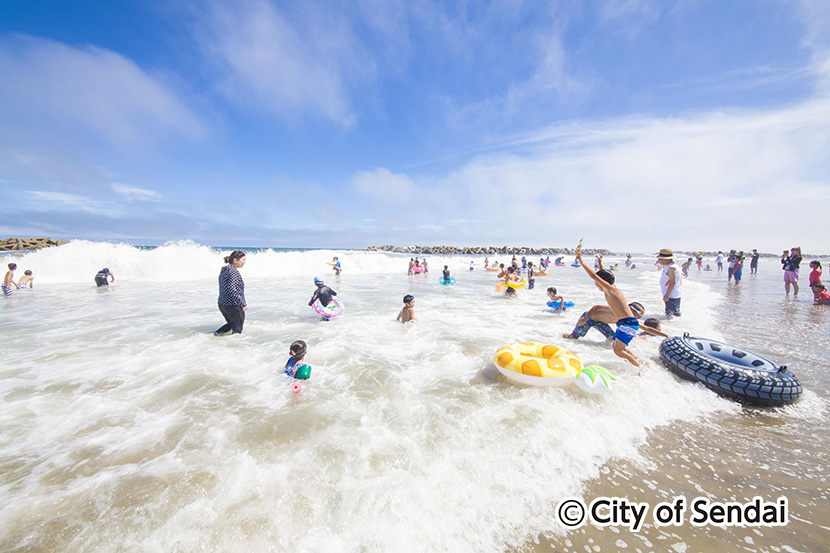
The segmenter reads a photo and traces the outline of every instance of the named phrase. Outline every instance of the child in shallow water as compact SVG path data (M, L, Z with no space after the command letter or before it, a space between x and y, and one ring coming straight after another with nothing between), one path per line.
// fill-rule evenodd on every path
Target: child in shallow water
M651 336L659 336L665 338L670 337L662 331L661 324L659 320L654 318L646 318L643 322L641 327L643 331L637 336L640 338L647 338Z
M5 275L4 279L2 283L2 291L5 296L10 296L12 293L12 285L16 290L20 288L18 284L13 281L14 272L17 268L17 265L14 263L9 263L8 266L9 269Z
M18 284L19 288L27 288L33 289L33 275L31 270L26 270L23 276L19 279Z
M299 380L305 380L310 378L311 367L304 363L304 358L307 352L307 346L305 342L301 340L297 340L290 345L290 356L285 365L285 374Z
M819 290L818 286L822 286L821 278L822 272L821 263L817 260L813 260L815 261L811 261L810 266L813 270L811 272L809 276L809 285L812 290L814 294L814 301L818 301L819 297Z
M818 295L815 301L816 304L825 305L830 305L830 292L828 292L826 288L822 283L817 286L818 291Z
M396 320L404 323L417 320L414 314L414 296L406 294L403 299L404 306L398 315Z

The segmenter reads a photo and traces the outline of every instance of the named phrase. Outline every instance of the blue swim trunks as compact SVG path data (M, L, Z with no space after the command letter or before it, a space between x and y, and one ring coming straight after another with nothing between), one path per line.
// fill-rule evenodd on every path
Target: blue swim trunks
M640 327L638 320L633 317L627 317L618 320L616 324L617 325L617 329L614 335L614 339L624 343L627 347L638 332Z

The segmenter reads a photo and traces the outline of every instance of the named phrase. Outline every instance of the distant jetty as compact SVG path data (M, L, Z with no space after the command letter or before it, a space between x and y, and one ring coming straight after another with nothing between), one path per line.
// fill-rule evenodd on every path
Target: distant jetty
M53 240L50 238L8 238L0 241L0 251L15 251L34 250L63 245L67 243L65 240L61 239L57 240Z
M388 245L382 246L369 246L365 251L413 254L446 255L569 255L575 255L575 248L559 248L549 247L539 248L502 246L504 247L468 247L446 246L407 246L403 247ZM599 253L603 255L610 255L610 251L603 249L591 249L583 248L584 254L593 255Z

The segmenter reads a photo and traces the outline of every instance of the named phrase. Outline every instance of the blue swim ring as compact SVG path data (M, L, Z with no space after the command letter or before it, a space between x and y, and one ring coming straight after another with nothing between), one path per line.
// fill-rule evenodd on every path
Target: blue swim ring
M563 303L560 301L551 301L546 303L547 306L553 308L558 308L556 309L563 307ZM575 306L575 303L571 301L565 301L564 304L564 308L570 308Z
M443 285L453 285L456 283L456 279L453 277L448 278L450 279L446 279L442 276L440 277L439 278L439 283Z

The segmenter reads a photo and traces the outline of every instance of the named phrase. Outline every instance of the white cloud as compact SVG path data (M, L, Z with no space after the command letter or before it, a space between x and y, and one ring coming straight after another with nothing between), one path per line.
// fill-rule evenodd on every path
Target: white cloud
M262 111L289 118L298 114L310 114L329 119L345 127L352 126L357 120L349 101L349 79L371 76L373 64L368 52L362 52L350 29L347 19L325 9L306 14L315 7L300 3L292 7L292 19L267 0L241 0L230 4L214 2L196 34L209 59L221 70L221 91L227 97L254 112Z
M372 171L359 172L352 177L352 185L359 194L385 206L400 206L411 202L419 191L411 178L405 175L395 174L385 168L379 168Z
M799 13L807 31L803 40L803 45L813 51L813 68L819 79L819 87L825 94L830 93L830 4L825 0L801 0Z
M40 200L74 206L82 206L89 203L90 199L86 197L74 194L49 191L28 191L29 194Z
M550 128L521 140L511 140L500 154L481 155L459 169L443 176L415 178L381 169L355 179L361 192L386 202L389 217L393 212L399 221L418 220L422 225L443 224L447 234L477 236L489 243L561 245L581 236L598 247L652 250L658 243L679 249L746 247L775 252L793 242L815 252L827 250L824 238L830 231L824 212L830 203L830 187L825 180L830 171L830 100L814 100L797 106L767 111L710 112L678 118L636 118ZM436 189L452 195L452 200L435 196Z
M117 183L112 183L111 188L116 192L128 200L147 201L157 200L160 195L154 191Z
M77 48L50 40L17 35L0 41L0 73L3 77L0 87L0 98L7 121L14 121L28 132L34 130L54 133L67 124L70 128L68 134L75 138L79 129L88 130L107 140L127 145L144 144L150 139L159 139L170 133L196 139L206 132L198 118L160 77L149 74L130 60L112 51L92 46Z

